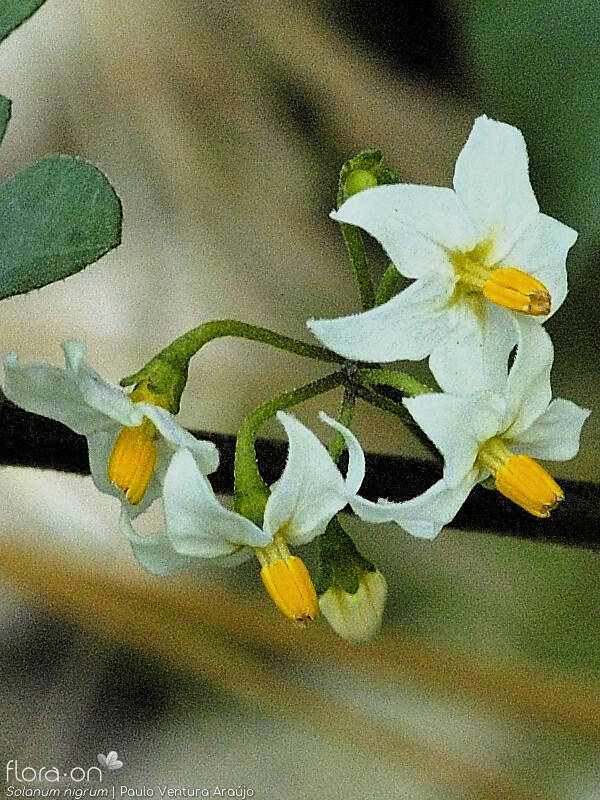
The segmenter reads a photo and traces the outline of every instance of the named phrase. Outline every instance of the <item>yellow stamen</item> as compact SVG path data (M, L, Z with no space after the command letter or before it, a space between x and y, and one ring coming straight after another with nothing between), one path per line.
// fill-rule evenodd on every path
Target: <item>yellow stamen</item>
M532 458L523 454L513 454L500 439L494 438L485 443L479 452L478 459L479 464L490 471L494 477L496 489L509 499L536 517L547 518L552 510L564 499L564 493L547 471Z
M319 609L316 592L309 573L303 561L296 556L292 556L281 538L276 536L274 543L264 548L257 548L255 552L262 566L261 573L261 579L269 595L279 610L289 619L306 624L317 616Z
M157 455L156 446L154 442L156 435L156 426L145 416L142 423L139 427L125 427L120 431L112 451L108 466L108 478L114 485L123 490L128 501L132 504L138 504L144 495L153 472Z
M155 467L157 455L155 440L158 436L156 426L145 416L140 426L124 427L118 435L110 457L107 471L109 481L124 491L127 499L131 504L138 504L144 496ZM172 411L172 403L169 394L156 394L149 386L146 380L136 386L128 397L134 402L144 402L159 406Z
M514 267L504 267L492 268L486 265L487 250L484 246L467 253L451 253L450 258L458 277L457 290L472 296L481 294L490 301L514 311L534 316L548 315L551 307L551 296L543 283L529 274Z
M547 315L550 311L551 301L550 295L544 284L532 276L513 267L493 269L490 277L484 284L482 288L483 295L489 300L512 310L535 316Z

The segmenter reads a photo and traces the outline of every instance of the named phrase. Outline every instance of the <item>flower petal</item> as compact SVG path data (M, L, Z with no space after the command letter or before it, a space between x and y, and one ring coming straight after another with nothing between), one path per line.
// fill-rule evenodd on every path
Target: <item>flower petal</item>
M518 338L517 328L512 315L503 309L483 300L475 314L469 301L458 302L450 309L447 317L450 330L438 341L429 359L429 366L438 384L443 391L461 395L474 394L489 391L499 394L504 393L508 371L508 357Z
M282 533L287 541L294 545L305 544L322 533L334 514L346 505L348 493L343 478L326 449L314 434L294 417L279 411L276 416L285 429L289 440L289 450L286 465L281 477L273 486L264 512L264 531L272 537L278 532Z
M520 453L525 453L534 458L559 461L572 459L579 451L579 442L582 426L591 412L578 406L570 401L560 398L552 401L545 412L525 431L511 444L511 450Z
M384 304L363 313L330 320L310 320L306 323L315 336L329 348L348 358L369 361L393 361L403 359L418 360L428 355L444 334L448 312L446 305L454 290L455 276L445 277L435 275L416 282Z
M73 377L66 371L49 365L39 364L22 365L14 351L6 356L4 362L4 390L8 399L27 411L61 422L80 434L87 434L98 430L109 429L114 425L113 420L87 404L83 398Z
M156 467L140 503L133 505L126 500L124 492L109 481L107 473L109 460L117 437L121 429L118 423L113 423L113 429L106 431L97 431L87 436L90 467L91 474L94 484L99 491L113 496L118 499L127 510L130 518L135 518L144 511L160 496L162 490L161 477Z
M345 486L347 494L356 494L361 486L365 473L365 457L362 448L355 435L346 427L323 412L319 412L319 419L341 433L345 440L348 451L349 457L348 467L345 482Z
M374 523L395 522L409 533L419 538L433 539L438 535L442 528L452 520L479 479L481 473L477 470L472 470L455 486L450 488L444 478L438 481L424 493L408 501L395 503L380 499L376 504L356 496L349 502L355 513L365 521Z
M415 420L443 455L445 460L444 479L450 488L457 486L473 468L480 444L495 435L501 429L504 416L504 404L498 396L489 393L465 398L447 394L430 394L404 399L404 403Z
M153 422L163 437L176 449L183 448L192 452L200 468L205 475L210 474L218 468L219 462L219 453L217 447L211 442L197 439L180 425L172 414L158 406L145 403L137 403L139 410Z
M447 188L406 184L391 184L364 190L352 196L336 211L332 212L331 217L337 221L359 226L377 239L385 249L389 257L403 275L415 278L426 276L433 272L448 274L453 270L447 255L447 250L469 251L476 245L475 231L462 205L453 191Z
M68 340L61 345L65 356L67 374L71 375L85 403L111 419L115 420L126 426L136 426L140 424L142 417L136 406L122 390L106 382L99 374L89 367L85 360L86 348L84 343L74 340Z
M508 377L506 391L507 404L506 421L509 426L505 435L510 438L516 438L530 426L547 409L552 397L550 378L553 359L553 345L544 328L534 320L520 317L517 321L519 332L519 339L516 356Z
M203 558L212 558L236 553L240 545L264 547L273 539L246 518L222 506L217 499L207 479L200 470L191 452L181 448L174 454L164 479L163 497L167 534L174 548L181 554Z
M119 525L121 531L130 542L134 556L145 569L154 575L163 576L208 565L215 566L235 566L245 560L253 554L249 548L243 548L230 556L211 559L207 561L191 556L182 555L175 550L166 534L161 532L147 535L140 535L135 532L126 511L123 511L120 516Z
M456 162L454 181L455 191L466 208L475 227L479 243L488 240L493 244L488 260L492 264L503 258L540 210L529 180L527 152L523 136L519 128L481 116L475 121L467 141Z
M567 253L577 239L577 232L555 219L540 213L522 233L503 259L501 266L512 266L532 275L542 282L549 292L551 299L551 312L544 320L549 318L562 304L567 294L567 278L566 265Z

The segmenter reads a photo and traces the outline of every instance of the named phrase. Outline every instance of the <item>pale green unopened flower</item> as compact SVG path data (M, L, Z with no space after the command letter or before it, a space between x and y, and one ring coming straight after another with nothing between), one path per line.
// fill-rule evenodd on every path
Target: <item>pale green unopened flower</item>
M379 570L374 571L363 571L359 581L358 590L352 594L337 586L332 586L320 596L319 601L320 610L336 633L346 640L357 644L367 642L376 636L381 626L381 621L387 594L387 582Z

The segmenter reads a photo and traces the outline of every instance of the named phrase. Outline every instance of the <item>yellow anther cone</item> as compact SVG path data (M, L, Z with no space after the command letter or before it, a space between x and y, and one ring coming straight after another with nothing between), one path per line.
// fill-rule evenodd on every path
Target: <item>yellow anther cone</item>
M482 289L483 294L488 300L514 311L534 316L546 315L550 312L551 302L551 297L544 284L532 276L522 271L512 267L494 269L489 277L484 283Z
M552 510L564 499L564 495L560 487L543 467L527 455L513 455L495 473L495 485L498 491L536 517L547 518Z
M132 504L137 504L142 500L154 470L157 456L156 446L154 442L155 430L154 425L145 419L141 426L135 427L124 427L117 438L108 465L108 478L114 485L123 490L128 501Z
M295 556L289 556L262 567L261 572L261 578L266 589L278 609L289 619L305 623L312 620L318 615L319 609L316 592L308 571L303 561Z

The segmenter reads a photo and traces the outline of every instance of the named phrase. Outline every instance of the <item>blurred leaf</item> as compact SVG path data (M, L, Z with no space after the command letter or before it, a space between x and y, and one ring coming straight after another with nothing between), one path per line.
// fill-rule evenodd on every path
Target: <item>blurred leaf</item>
M0 94L0 143L2 142L7 126L11 116L11 101Z
M600 241L600 109L600 51L598 44L600 33L600 8L595 0L574 0L570 3L549 3L539 0L522 3L507 3L502 0L490 0L486 4L468 0L455 6L463 23L465 44L472 60L472 73L481 111L516 125L523 130L530 151L532 180L543 210L579 230L580 237L569 263L579 271L578 280L597 290L596 268L590 269L589 262Z
M0 239L2 243L0 254L0 298L26 292L72 275L96 260L120 243L122 211L120 201L105 176L94 165L66 156L54 156L40 161L19 173L0 187Z
M4 40L10 33L30 17L46 0L0 0L0 41Z

